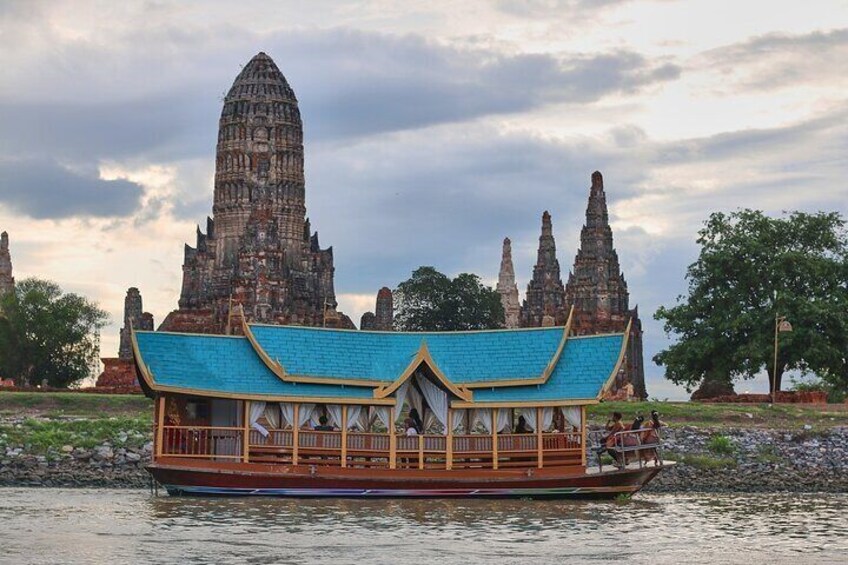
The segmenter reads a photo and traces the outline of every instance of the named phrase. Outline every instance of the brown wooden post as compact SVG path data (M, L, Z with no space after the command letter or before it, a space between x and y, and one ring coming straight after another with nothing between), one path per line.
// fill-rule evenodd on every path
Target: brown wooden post
M165 421L166 399L164 395L160 395L158 401L157 428L155 453L156 459L160 458L163 453L164 425Z
M250 401L246 400L243 403L243 408L244 412L243 417L243 423L244 427L243 436L243 452L242 459L245 463L249 462L249 447L250 425Z
M292 465L298 465L299 430L299 404L294 402L293 415L293 428L292 441L293 445L292 458Z
M587 445L586 447L587 433L586 407L584 404L581 408L581 462L582 466L586 467L587 457Z
M446 461L446 470L452 470L453 450L453 412L449 407L447 414Z
M347 405L342 405L341 442L341 467L346 467L347 451Z
M396 456L397 440L394 427L395 415L395 408L393 405L390 409L390 419L388 428L390 444L389 463L389 469L396 469Z
M492 414L492 468L496 470L498 469L498 446L497 423L498 409L493 407Z
M539 469L543 468L543 442L542 419L542 408L538 407L536 409L536 419L537 453L537 465Z
M424 435L421 433L418 437L418 459L419 463L418 465L419 469L424 469Z

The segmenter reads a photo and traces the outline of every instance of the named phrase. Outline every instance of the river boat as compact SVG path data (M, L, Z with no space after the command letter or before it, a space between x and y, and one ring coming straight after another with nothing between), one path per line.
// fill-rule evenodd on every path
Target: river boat
M305 497L470 497L605 498L634 494L671 462L662 462L660 442L642 445L643 432L623 432L616 440L619 464L604 468L588 461L597 455L591 447L585 408L598 403L620 372L628 345L629 328L621 333L586 336L571 335L571 318L564 327L458 332L377 332L242 323L239 336L133 331L132 339L135 361L144 393L155 399L153 460L146 470L172 495L217 495Z

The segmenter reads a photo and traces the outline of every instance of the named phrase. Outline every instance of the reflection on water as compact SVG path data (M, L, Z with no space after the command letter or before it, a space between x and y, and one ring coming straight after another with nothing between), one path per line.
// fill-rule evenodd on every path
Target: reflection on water
M397 501L155 498L142 491L31 489L0 489L0 563L344 563L463 563L534 564L570 562L675 563L844 563L848 550L848 495L641 495L628 502L482 501Z

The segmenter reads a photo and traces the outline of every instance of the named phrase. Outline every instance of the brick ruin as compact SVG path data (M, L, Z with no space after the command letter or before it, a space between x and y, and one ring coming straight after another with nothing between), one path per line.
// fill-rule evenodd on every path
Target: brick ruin
M10 292L14 290L15 283L13 275L8 233L4 231L0 235L0 295Z
M205 333L224 333L238 330L230 316L230 306L237 304L247 321L280 324L356 328L348 317L338 311L333 280L334 272L332 247L322 250L306 216L304 166L303 128L297 100L291 87L272 59L264 53L258 53L243 69L226 95L219 123L212 218L207 218L206 233L197 228L195 247L185 246L182 286L178 310L169 313L159 330Z
M392 291L387 287L382 287L377 293L375 312L367 312L362 315L360 322L360 330L393 331L393 319L394 311Z
M517 328L520 324L520 312L519 293L515 278L514 268L512 260L511 242L509 238L505 238L503 242L502 256L497 286L496 291L500 294L505 316L505 328Z
M120 340L118 356L101 358L105 368L96 381L96 387L113 389L138 388L137 377L134 363L131 336L131 329L151 331L154 329L154 319L151 313L143 311L143 303L139 288L132 287L127 290L124 303L123 326L120 330Z
M571 305L575 306L572 332L580 336L624 331L632 319L624 366L618 375L610 397L621 399L634 398L646 399L642 344L642 329L637 308L629 309L629 294L614 246L601 172L592 173L592 181L586 213L586 221L581 230L580 245L566 283L562 282L552 229L551 216L546 210L542 217L542 229L536 263L520 312L520 327L534 327L566 324ZM506 302L502 292L502 299L506 310Z

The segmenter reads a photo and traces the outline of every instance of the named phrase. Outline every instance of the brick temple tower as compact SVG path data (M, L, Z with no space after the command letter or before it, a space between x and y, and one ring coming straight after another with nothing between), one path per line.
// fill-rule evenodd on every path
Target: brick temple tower
M131 360L133 355L131 339L131 329L148 331L153 330L154 323L152 314L148 312L143 312L143 303L139 289L133 286L127 290L124 306L124 325L120 331L120 341L118 357L121 359Z
M15 282L13 276L11 257L10 253L8 232L3 231L0 235L0 295L10 292L14 290Z
M332 248L320 249L317 232L312 234L305 206L303 128L297 100L291 87L272 59L264 53L259 53L243 68L225 97L219 124L212 218L207 219L206 234L198 228L195 248L186 245L179 309L169 314L160 328L164 330L215 333L227 331L230 319L229 304L240 304L248 321L335 327L354 327L349 318L337 312L333 280L334 270Z
M539 241L536 266L534 266L532 278L528 285L523 305L520 314L520 327L539 327L545 325L563 325L567 322L568 310L565 301L564 287L561 279L559 263L556 256L556 248L552 230L551 215L546 210L542 217L542 229Z
M360 322L360 330L392 331L394 311L393 302L393 295L391 291L388 287L382 287L377 293L375 313L367 312L362 315Z
M514 328L519 327L520 321L520 309L518 288L515 280L515 276L511 250L511 242L509 238L505 238L503 242L502 256L498 282L495 290L500 294L501 300L505 315L505 328Z
M624 390L628 383L632 386L632 395L641 398L646 398L642 348L642 331L637 309L630 309L627 284L621 271L617 253L614 248L612 229L610 225L602 174L596 171L592 175L585 223L581 231L579 248L565 288L566 303L575 307L573 331L578 334L592 334L623 331L632 318L632 323L625 366L613 390Z

